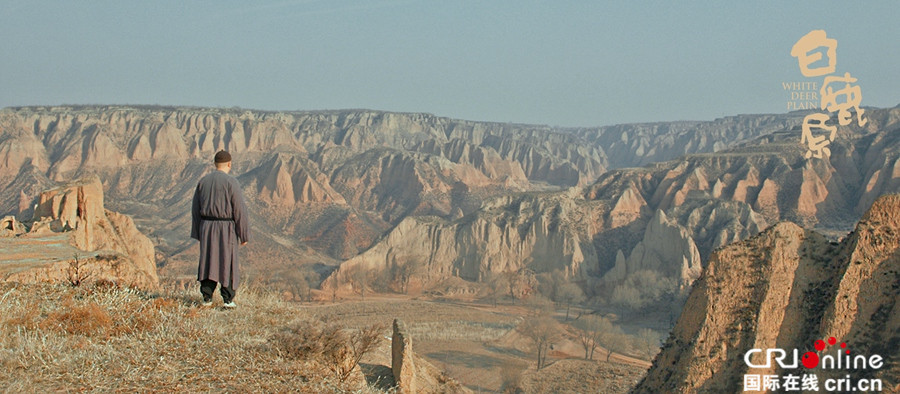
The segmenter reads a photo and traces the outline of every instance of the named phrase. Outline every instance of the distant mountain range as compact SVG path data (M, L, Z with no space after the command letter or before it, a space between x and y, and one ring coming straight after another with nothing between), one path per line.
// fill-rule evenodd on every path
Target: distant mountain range
M0 212L30 219L33 196L57 183L94 173L101 179L109 208L133 216L138 227L154 241L161 276L193 275L198 246L189 240L189 200L198 179L212 169L211 158L219 148L233 152L235 172L248 197L255 239L245 251L245 270L260 277L312 263L324 272L346 260L333 277L347 276L356 266L379 272L414 261L428 267L417 274L425 285L453 276L476 281L491 273L529 269L535 272L560 271L583 284L588 293L597 293L639 271L650 270L688 282L699 275L699 265L715 248L748 237L783 219L818 228L836 238L846 232L878 195L900 191L900 108L866 110L870 120L865 128L842 128L827 160L803 158L799 127L805 113L734 116L707 122L673 122L576 129L456 120L428 115L357 110L279 113L225 109L112 106L6 108L0 111Z

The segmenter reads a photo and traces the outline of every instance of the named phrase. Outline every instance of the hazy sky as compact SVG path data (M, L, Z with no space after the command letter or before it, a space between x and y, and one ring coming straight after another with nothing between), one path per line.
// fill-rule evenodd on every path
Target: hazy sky
M315 0L258 2L240 1L0 1L0 106L71 104L146 104L233 107L272 110L304 110L358 108L427 113L464 119L571 126L593 126L642 121L703 120L743 113L783 113L791 95L782 89L782 82L823 80L803 77L790 49L797 40L812 29L823 29L837 41L837 73L851 72L863 92L863 106L890 107L900 104L900 3L895 0L862 2L732 1L684 2L600 1L379 1Z

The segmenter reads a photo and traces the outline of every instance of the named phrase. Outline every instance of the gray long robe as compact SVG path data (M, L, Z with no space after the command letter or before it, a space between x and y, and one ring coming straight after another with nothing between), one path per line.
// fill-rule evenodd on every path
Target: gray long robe
M192 206L192 216L191 237L200 241L200 257L198 271L198 280L213 280L233 289L238 287L240 278L237 249L240 242L248 242L250 236L248 214L239 183L235 178L221 171L216 170L201 179L195 191ZM229 220L208 220L203 217L225 219Z

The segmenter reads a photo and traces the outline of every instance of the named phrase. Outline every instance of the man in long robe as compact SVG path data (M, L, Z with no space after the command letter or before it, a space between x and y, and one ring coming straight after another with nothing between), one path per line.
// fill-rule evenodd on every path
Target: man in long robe
M238 245L244 246L249 240L250 235L247 209L239 183L230 173L232 166L230 153L224 151L218 151L214 158L216 169L202 178L196 188L192 205L192 218L191 237L200 241L200 255L198 271L198 280L201 284L201 291L204 306L212 306L211 300L217 284L221 285L220 292L226 308L236 307L233 301L240 278L238 263Z

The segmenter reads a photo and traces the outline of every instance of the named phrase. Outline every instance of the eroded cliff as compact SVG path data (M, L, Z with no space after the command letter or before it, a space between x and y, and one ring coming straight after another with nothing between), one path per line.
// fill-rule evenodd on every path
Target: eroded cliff
M821 380L852 374L854 379L879 377L888 391L900 389L900 320L897 305L900 295L900 195L889 195L878 198L850 235L839 243L829 241L822 235L790 223L780 223L745 241L732 244L714 252L700 279L696 281L680 318L646 377L637 388L636 392L735 392L743 390L743 374L799 375L808 369L803 365L798 369L782 368L775 362L768 368L752 368L745 363L744 355L751 349L798 349L801 355L814 350L815 341L833 337L846 344L852 355L878 355L884 358L883 367L851 370L809 369ZM833 348L818 355L835 353Z

